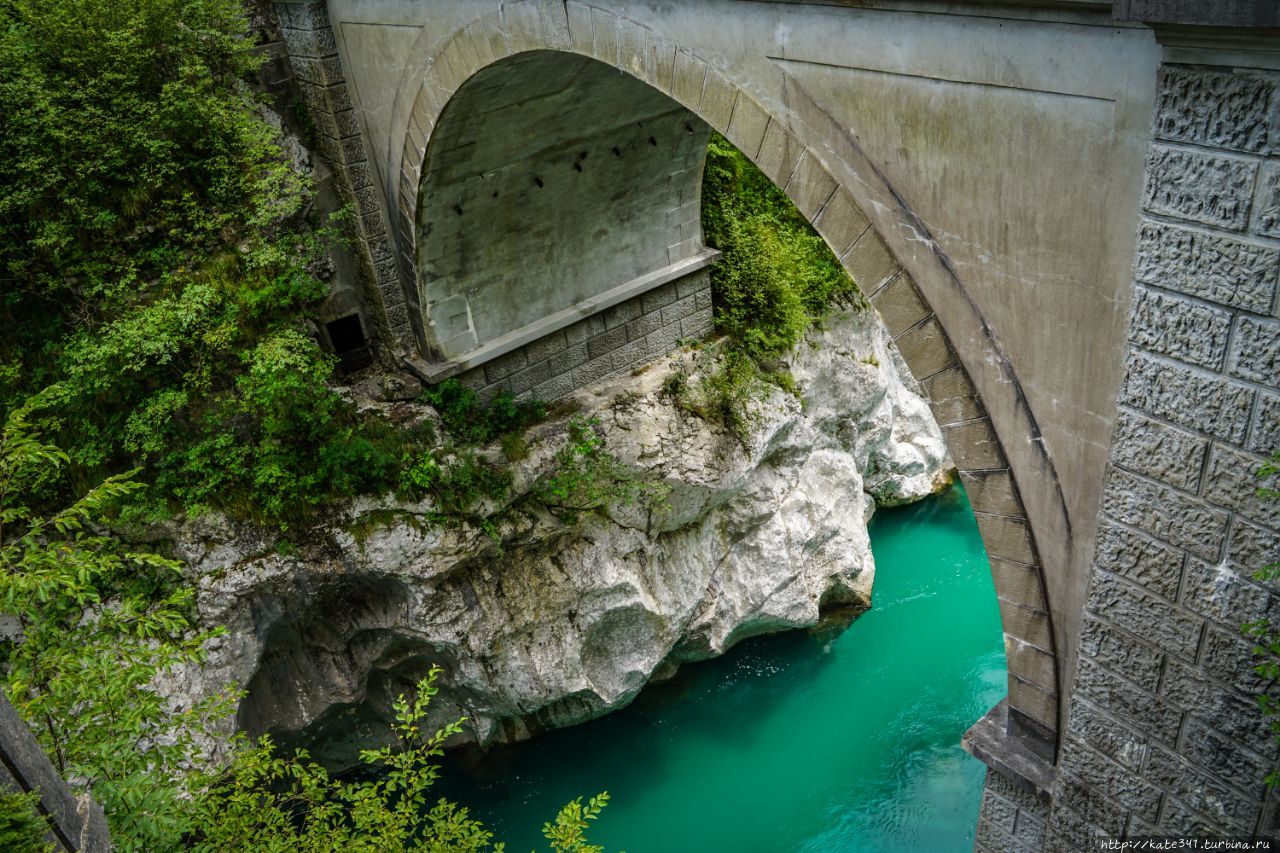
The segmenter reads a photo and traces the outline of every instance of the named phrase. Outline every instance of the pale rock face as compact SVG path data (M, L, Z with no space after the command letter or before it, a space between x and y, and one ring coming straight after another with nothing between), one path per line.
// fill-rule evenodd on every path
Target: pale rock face
M580 416L597 416L607 449L628 467L664 485L660 500L642 500L567 524L536 508L505 514L494 538L472 529L434 526L424 521L431 505L359 500L293 554L261 534L211 519L185 525L176 538L198 582L200 619L229 627L201 671L180 674L170 689L189 696L229 683L249 688L237 722L252 733L270 731L308 743L319 758L341 765L385 735L389 699L408 688L433 661L446 669L433 711L439 721L466 715L466 738L485 743L523 738L541 729L572 724L626 705L655 674L669 675L679 663L709 658L751 635L814 625L826 607L865 608L870 602L874 570L866 527L875 506L916 500L942 488L954 474L940 431L874 313L838 313L793 354L790 365L803 400L775 389L753 404L755 418L744 441L677 407L663 387L676 362L697 360L687 352L637 375L580 390ZM529 457L514 465L516 496L546 474L567 433L563 419L531 430Z

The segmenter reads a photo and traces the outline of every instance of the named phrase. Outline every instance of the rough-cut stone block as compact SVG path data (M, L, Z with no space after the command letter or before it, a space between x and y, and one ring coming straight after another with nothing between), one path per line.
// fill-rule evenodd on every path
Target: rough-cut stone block
M775 119L768 123L755 164L776 184L783 185L789 178L804 151L804 147L785 127L782 123Z
M1133 686L1090 659L1084 658L1079 661L1076 680L1076 690L1096 707L1105 708L1127 724L1163 743L1173 744L1176 740L1182 713L1175 707L1148 692Z
M1130 319L1129 338L1138 348L1211 369L1220 369L1223 363L1232 316L1231 312L1184 300L1142 287L1137 287Z
M337 56L329 56L320 58L306 57L292 57L290 61L294 69L296 79L301 83L324 87L331 87L345 82L340 62Z
M1146 756L1146 738L1104 716L1083 700L1074 700L1068 711L1068 732L1103 755L1132 772L1137 772Z
M1099 568L1127 578L1173 602L1177 597L1184 557L1180 550L1149 537L1100 519L1095 548L1095 562Z
M1228 370L1234 376L1275 387L1280 386L1280 321L1243 316L1238 322L1232 341Z
M1132 411L1122 410L1118 415L1113 435L1111 457L1114 464L1126 469L1194 493L1198 490L1200 476L1208 446L1208 440L1150 419Z
M1262 755L1275 755L1276 747L1268 719L1261 715L1253 697L1246 697L1234 689L1209 679L1202 669L1170 658L1166 666L1161 693L1162 698L1185 710L1192 711L1212 721L1216 729L1237 743Z
M1260 496L1257 489L1261 486L1275 489L1280 488L1280 476L1273 475L1267 478L1260 478L1255 475L1264 462L1263 458L1240 452L1221 445L1215 445L1211 452L1203 493L1206 500L1236 512L1273 529L1280 529L1280 501Z
M1051 849L1077 853L1096 848L1094 843L1100 835L1118 837L1124 830L1128 814L1118 803L1091 787L1083 784L1068 772L1061 772L1061 777L1055 787L1055 797L1049 823Z
M1252 388L1224 380L1219 376L1209 375L1137 352L1132 352L1127 356L1126 371L1119 402L1182 426L1198 430L1236 444L1242 444L1248 428L1254 392Z
M920 295L913 281L907 273L901 272L886 285L878 290L870 300L880 314L886 328L891 336L896 336L930 316L932 312Z
M1280 395L1263 392L1259 392L1255 409L1255 413L1247 447L1254 452L1266 455L1270 455L1280 449Z
M293 2L289 0L276 0L274 5L279 23L283 28L304 29L313 29L331 26L327 10L327 4L322 0L307 0L307 2Z
M605 325L602 317L597 314L582 320L568 327L564 330L567 343L573 345L584 343L590 338L605 333Z
M696 300L692 295L678 300L668 305L661 310L661 321L663 325L678 324L684 317L692 315L696 309Z
M1156 836L1173 836L1217 838L1231 834L1224 824L1212 820L1194 811L1182 801L1171 796L1166 798L1163 817L1156 829L1152 834ZM1249 834L1242 824L1237 834L1243 836Z
M1264 76L1164 65L1160 69L1154 127L1155 136L1167 140L1256 153L1265 148L1274 118L1270 108L1276 85Z
M1087 613L1081 623L1080 648L1082 657L1088 657L1146 690L1155 693L1160 677L1164 652L1145 639L1139 639L1104 622Z
M641 305L638 300L630 299L604 311L602 315L606 329L612 329L621 325L626 325L641 315Z
M744 93L739 91L728 130L725 135L744 155L753 160L757 157L770 117L759 104Z
M875 230L868 228L841 259L843 264L863 293L869 295L873 294L901 269Z
M1250 575L1260 567L1274 563L1280 563L1280 532L1253 524L1238 517L1233 523L1227 550L1228 558L1237 571Z
M675 349L682 334L682 327L679 323L659 328L646 337L649 350L655 357L667 354Z
M527 358L530 363L547 360L552 356L565 350L567 345L562 331L558 331L532 342L525 347Z
M1177 546L1207 559L1216 559L1225 541L1228 518L1227 513L1185 496L1169 488L1139 478L1112 467L1103 491L1102 511L1121 522L1153 535L1160 540Z
M921 381L921 388L928 400L936 420L941 425L970 420L985 416L985 411L978 397L977 392L962 367L956 366Z
M1189 761L1215 778L1243 790L1260 790L1270 767L1270 762L1265 758L1252 754L1219 732L1204 719L1194 714L1187 719L1179 752Z
M1002 558L1029 565L1037 565L1031 532L1025 519L1003 516L993 516L975 512L976 519L989 557Z
M531 396L537 400L552 401L558 399L576 390L572 374L561 374L552 378L532 389Z
M895 339L896 344L914 376L926 379L957 364L942 328L935 319L931 318L925 322L910 329Z
M295 57L321 58L337 54L337 46L331 26L312 29L295 29L281 27L281 35L289 55Z
M1259 313L1269 313L1275 297L1280 260L1280 251L1274 247L1244 241L1225 236L1148 220L1141 226L1134 267L1135 277L1140 281L1218 303Z
M950 425L943 428L945 441L958 468L963 471L1005 469L1008 465L990 421L986 418L958 425Z
M1270 161L1264 165L1257 190L1256 209L1254 229L1258 234L1270 237L1280 237L1280 162Z
M1006 800L990 790L984 790L981 806L981 820L1001 827L1011 834L1014 828L1018 811L1015 804Z
M595 359L624 345L627 341L627 335L624 328L614 328L588 340L588 352L591 359Z
M592 360L573 370L573 376L575 385L580 388L611 374L614 370L611 356L607 354L601 357Z
M1155 213L1233 229L1243 229L1248 222L1251 199L1257 167L1254 162L1230 157L1212 155L1204 152L1153 145L1147 158L1144 197L1146 209Z
M1200 643L1203 619L1171 605L1110 573L1096 571L1092 574L1086 601L1086 608L1093 613L1104 615L1110 622L1132 634L1148 637L1155 646L1193 661Z
M628 369L637 364L650 360L649 339L640 339L625 344L612 352L612 359L615 372Z
M498 382L526 366L528 362L526 352L522 349L518 349L512 352L488 362L484 365L486 379L490 384Z
M564 351L552 356L550 360L550 367L552 374L559 375L587 362L589 358L586 342L566 347Z
M645 293L642 298L642 308L645 313L657 312L664 307L676 301L678 297L678 290L674 284L669 284Z
M961 471L961 477L974 511L988 514L1024 517L1025 511L1016 490L1011 473L1007 468L1003 470L969 471Z
M1007 779L999 773L993 770L988 770L986 776L985 789L993 792L1005 799L1015 804L1020 811L1028 811L1038 815L1043 815L1046 811L1046 806L1031 792Z
M1057 694L1057 680L1054 656L1044 650L1011 636L1004 637L1008 671L1020 679L1040 687L1048 694Z
M1046 822L1044 817L1039 817L1026 811L1019 811L1014 833L1015 851L1030 851L1030 853L1039 853L1043 850L1046 834Z
M1153 747L1144 768L1144 774L1149 781L1165 789L1169 795L1219 823L1213 834L1222 834L1222 827L1250 827L1243 834L1250 834L1252 825L1260 810L1261 798L1244 798L1199 771L1194 764L1166 749ZM1184 827L1172 827L1177 831Z
M818 159L812 150L806 150L783 189L793 201L800 212L812 222L830 198L836 187L836 182Z
M1212 565L1193 558L1188 564L1184 577L1182 600L1185 607L1211 619L1232 626L1238 626L1245 622L1269 616L1273 621L1277 621L1277 603L1267 592L1223 565Z
M638 318L627 324L626 329L628 341L640 340L658 329L662 326L660 311L648 314L642 314Z
M618 27L619 44L618 49L618 67L641 79L646 78L646 34L644 29L626 17L620 17Z
M687 339L699 339L711 333L714 325L714 316L711 308L709 304L705 308L701 308L696 312L681 320L680 329L680 336Z
M1255 662L1252 652L1253 643L1244 639L1236 626L1225 630L1211 625L1205 634L1203 651L1200 663L1205 672L1212 677L1231 685L1246 693L1257 693L1266 688L1267 684L1254 670Z
M551 373L548 361L542 361L511 375L509 379L511 393L518 394L528 391L550 379Z
M1160 790L1126 768L1115 764L1101 753L1087 746L1081 741L1069 737L1060 764L1060 769L1072 775L1084 784L1105 792L1107 796L1146 820L1155 821L1158 812L1161 794Z

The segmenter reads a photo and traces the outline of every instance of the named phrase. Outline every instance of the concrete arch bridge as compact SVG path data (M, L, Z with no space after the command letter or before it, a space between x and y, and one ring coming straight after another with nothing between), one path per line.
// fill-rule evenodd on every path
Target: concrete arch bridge
M1258 685L1238 623L1273 611L1273 592L1251 581L1252 570L1280 553L1280 514L1255 494L1253 472L1280 443L1280 35L1280 10L1265 0L1200 5L1170 0L1010 0L1006 2L733 0L276 0L282 58L311 110L333 195L356 204L361 237L350 287L329 303L334 319L355 313L384 346L398 347L424 375L551 397L664 350L711 325L698 202L702 160L710 130L722 132L792 198L870 298L931 401L967 487L992 564L1010 663L1008 697L968 733L967 746L991 767L977 843L984 850L1082 849L1095 834L1270 834L1275 822L1261 781L1276 751L1252 704ZM601 319L613 309L653 321L640 335Z

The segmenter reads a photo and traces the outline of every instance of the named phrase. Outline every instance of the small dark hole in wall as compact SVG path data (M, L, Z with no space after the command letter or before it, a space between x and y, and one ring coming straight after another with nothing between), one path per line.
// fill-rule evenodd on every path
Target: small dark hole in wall
M545 185L543 181L540 177L535 177L534 182L539 188L543 188Z
M463 215L464 211L460 205L455 205L454 208L455 213L460 216Z
M358 314L352 314L326 323L325 329L334 352L339 358L339 367L344 373L363 368L373 362L364 331Z
M622 153L618 147L612 147L612 153L617 157L621 157Z
M588 156L588 151L581 151L578 155L578 160L585 160Z
M656 138L651 136L648 140L650 145L656 147L658 144Z
M573 166L574 170L578 172L583 172L583 166L579 163L575 163Z
M690 123L686 123L684 126L687 133L692 134L694 133L694 129Z
M494 191L492 195L493 198L498 198L499 194L498 191Z

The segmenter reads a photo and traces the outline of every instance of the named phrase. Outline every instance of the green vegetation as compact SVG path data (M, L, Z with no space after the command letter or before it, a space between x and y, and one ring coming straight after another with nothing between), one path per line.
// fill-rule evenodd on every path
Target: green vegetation
M703 181L702 222L707 242L723 252L723 260L713 268L711 277L717 329L726 335L727 343L713 368L694 383L677 379L670 388L685 408L727 427L742 438L748 425L747 406L767 381L794 393L794 381L777 363L834 307L863 305L860 292L834 255L784 193L722 136L715 134L709 145Z
M661 487L643 480L623 465L606 450L603 437L598 433L600 419L575 416L569 420L569 441L557 453L552 471L533 492L533 498L565 522L572 523L583 513L601 511L610 505L631 503L643 496L653 502L666 496Z
M240 751L225 779L202 793L195 803L198 812L189 848L199 851L380 851L403 850L472 853L504 850L504 846L464 808L441 798L428 807L428 792L440 776L434 759L442 755L446 738L461 731L461 719L429 734L421 729L441 671L433 666L412 699L402 696L394 703L397 749L365 750L361 756L366 765L380 770L373 779L335 780L302 750L289 757L279 756L268 737ZM543 831L556 853L600 853L602 848L586 843L587 822L596 819L609 798L603 792L583 806L580 799L570 802Z
M205 642L222 633L195 631L189 614L193 590L181 581L179 564L99 532L123 499L142 487L125 474L105 479L68 507L43 516L24 503L23 494L68 463L68 456L40 439L31 423L32 406L11 411L0 434L0 614L21 626L21 638L4 642L5 690L64 775L89 789L106 811L117 850L149 851L193 849L213 851L502 850L466 810L442 799L428 810L425 795L439 774L435 763L446 738L460 730L460 720L427 737L420 729L440 672L434 667L413 700L402 698L395 704L399 748L364 752L365 762L385 772L373 780L335 781L304 753L279 757L269 740L233 742L231 764L225 772L210 771L200 745L212 737L212 723L228 714L238 694L226 693L189 708L174 708L156 691L155 682L178 665L202 662ZM584 841L586 821L593 820L608 799L602 793L586 806L572 801L545 831L555 851L599 851ZM29 828L21 802L0 801L0 840ZM18 840L2 849L23 849Z
M0 849L14 853L47 853L54 849L43 838L46 828L45 822L36 810L36 796L34 792L25 794L8 791L0 791Z
M1253 651L1256 661L1255 672L1266 681L1269 689L1258 696L1257 700L1262 714L1269 719L1272 732L1276 742L1280 745L1280 700L1271 689L1280 682L1280 628L1265 617L1246 623L1242 628L1244 635L1255 643ZM1255 571L1254 578L1261 582L1273 582L1280 578L1280 562L1266 565ZM1257 472L1258 478L1268 478L1280 473L1280 452L1276 452ZM1280 488L1258 487L1258 497L1267 500L1280 500ZM1273 769L1266 778L1267 785L1274 788L1280 785L1280 769Z
M0 416L40 392L44 403L37 416L68 457L64 478L43 483L39 500L62 501L109 475L143 467L130 511L143 517L216 508L286 528L332 497L394 487L407 443L389 425L369 423L326 387L335 365L308 333L310 315L327 290L313 273L335 231L307 215L310 188L282 154L277 133L245 80L258 64L240 0L8 0L0 5L0 106L7 126L0 138L0 306Z

